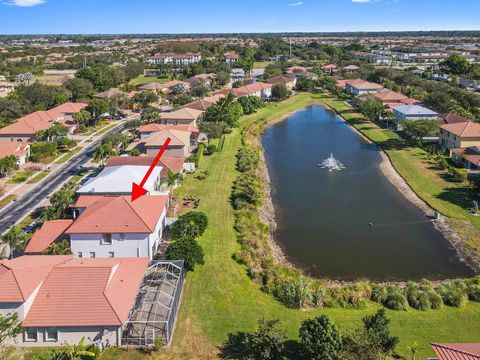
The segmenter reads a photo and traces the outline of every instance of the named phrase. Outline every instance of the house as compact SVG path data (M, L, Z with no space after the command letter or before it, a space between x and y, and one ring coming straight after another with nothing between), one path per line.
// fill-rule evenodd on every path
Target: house
M322 67L322 69L325 73L332 74L338 72L337 66L334 64L327 64Z
M187 126L183 125L164 125L155 123L152 123L141 126L139 129L140 135L141 140L145 140L148 137L154 133L170 129L174 130L187 131L191 133L191 141L197 141L199 136L200 130L196 127Z
M155 156L162 147L168 137L171 139L164 153L167 156L184 158L189 157L198 144L195 137L192 132L172 129L166 129L155 133L146 138L143 143L147 155Z
M347 66L346 66L342 69L343 73L350 74L351 74L361 69L358 66L354 65L349 65Z
M460 164L466 168L470 170L480 170L480 146L471 146L466 148L454 148L450 149L451 158L454 163Z
M297 79L296 77L281 76L277 76L266 80L266 83L272 84L273 85L278 84L285 85L288 90L292 91L296 85Z
M207 100L205 98L195 101L194 101L183 106L185 107L183 108L187 108L199 110L204 112L205 111L212 105L215 103L215 102Z
M238 59L239 59L239 55L233 52L228 52L224 54L224 58L227 63L231 66L237 63Z
M121 346L123 329L127 325L131 309L133 308L149 264L149 258L76 259L71 255L40 255L36 256L23 256L10 260L0 260L0 313L4 315L16 312L21 322L22 331L14 341L17 346L30 347L60 346L65 343L76 344L83 338L86 344L93 343L104 345Z
M214 77L214 74L200 74L189 78L184 81L190 87L196 84L201 84L207 87L209 87L211 83L211 79Z
M480 343L442 343L444 344L436 343L432 343L431 345L437 357L429 360L480 360Z
M293 66L286 69L286 74L289 74L294 75L307 72L307 68L299 66Z
M174 80L169 81L164 83L148 83L139 87L140 90L149 91L154 91L164 93L171 93L172 91L177 85L182 84L185 88L187 91L190 87L190 84L184 81L182 81L174 79Z
M480 146L480 124L475 122L467 121L467 122L448 124L441 126L440 130L439 141L442 146L448 149L457 148L465 148L473 146Z
M300 77L312 80L318 80L318 76L317 74L312 72L307 71L305 72L299 73L295 73L294 76L298 78Z
M395 107L401 105L419 104L420 102L418 100L410 98L400 93L387 89L382 89L372 95L376 99L382 102L387 109L391 110Z
M80 196L73 206L78 217L66 232L70 237L72 253L78 258L146 257L152 259L156 253L162 239L163 229L165 228L168 199L168 195L141 196L132 203L130 196ZM128 166L130 167L143 168L142 166Z
M114 99L128 96L128 94L124 92L114 88L113 88L106 91L98 93L99 94L94 95L94 97L102 99Z
M202 57L200 53L175 54L158 54L154 56L146 57L145 61L152 64L165 64L170 63L174 65L187 65L201 61Z
M436 120L439 114L427 108L419 105L401 105L393 108L394 118L395 123L397 124L397 128L401 130L401 123L406 120Z
M68 228L73 222L73 220L67 219L60 219L58 220L52 220L46 221L42 224L41 228L37 230L29 241L25 249L25 254L42 254L46 250L47 250L52 243L66 239L65 232Z
M264 76L265 72L265 68L254 68L250 71L250 75L251 79L250 78L251 83L259 81L262 76Z
M234 82L239 81L243 82L245 79L245 73L243 69L239 68L235 68L231 70L231 81Z
M480 84L478 81L470 79L461 79L460 82L460 86L470 91L480 91Z
M345 83L345 91L353 95L354 96L358 96L368 94L372 94L377 92L383 88L383 86L378 84L369 82L361 79L354 79Z
M176 111L168 112L164 112L160 113L160 119L163 124L168 125L183 125L195 127L200 123L203 118L203 111L195 109L189 108L182 108Z
M17 157L17 163L19 166L25 163L30 154L30 146L28 143L20 142L0 142L0 160L4 158L9 156L13 156Z
M77 194L82 195L108 195L112 196L129 195L132 191L132 183L135 182L139 184L148 170L149 166L142 167L138 166L112 166L105 168L97 175L89 180L77 190ZM146 189L148 194L153 194L158 191L160 191L160 173L162 169L161 167L156 167L151 174L143 187Z
M272 94L272 84L265 83L261 82L257 82L250 84L224 91L218 92L223 94L228 93L232 93L235 97L250 96L256 96L266 100L271 98Z
M73 114L77 113L88 106L88 104L82 103L74 103L68 102L46 111L37 111L18 119L12 124L0 129L0 142L4 142L8 141L15 142L31 142L35 141L37 131L48 129L56 122L61 123L69 128L69 132L71 133L75 130L76 126L72 118Z
M447 124L451 124L460 123L471 121L470 119L464 117L454 113L446 113L442 114L439 114L437 121L438 122L440 126Z

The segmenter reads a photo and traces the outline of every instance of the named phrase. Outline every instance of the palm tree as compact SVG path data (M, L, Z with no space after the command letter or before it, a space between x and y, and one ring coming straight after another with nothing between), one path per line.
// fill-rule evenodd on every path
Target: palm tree
M96 359L96 353L92 352L85 349L83 344L85 339L83 337L77 345L70 345L66 342L63 349L53 350L51 356L51 360L73 360L92 359Z
M56 242L52 243L44 252L44 254L49 255L67 255L71 254L71 250L69 246L68 240L62 240L64 241Z
M2 236L2 242L9 246L9 260L12 256L14 251L15 250L21 247L21 245L25 242L26 238L25 233L17 226L13 226L6 234Z
M168 171L167 184L169 186L170 198L170 203L172 200L174 187L182 177L180 173L175 174L174 172L169 169Z
M100 166L103 167L104 165L104 160L108 157L114 153L112 146L109 144L102 144L97 146L95 153L93 155L94 160L96 161L100 161Z

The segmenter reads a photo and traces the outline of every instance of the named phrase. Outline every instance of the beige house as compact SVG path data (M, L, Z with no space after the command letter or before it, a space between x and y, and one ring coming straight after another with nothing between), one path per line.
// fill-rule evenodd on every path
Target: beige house
M282 76L277 76L266 80L266 83L274 85L279 84L285 85L288 90L292 91L296 85L297 79L296 77Z
M162 112L160 115L161 122L166 125L185 125L195 127L199 124L203 117L203 111L197 109L189 108L183 108L178 110L170 112Z
M459 148L464 148L476 146L480 146L480 123L468 122L456 123L443 125L440 130L439 141L442 146L448 149Z
M167 129L169 130L164 130L154 133L144 140L144 147L148 156L155 156L169 137L171 139L169 144L164 153L167 156L180 158L189 157L190 154L197 145L194 137L192 137L192 132L179 130Z

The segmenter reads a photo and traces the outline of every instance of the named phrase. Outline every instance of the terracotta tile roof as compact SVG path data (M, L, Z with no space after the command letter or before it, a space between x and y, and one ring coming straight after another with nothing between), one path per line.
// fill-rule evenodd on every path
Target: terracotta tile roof
M67 102L52 109L48 111L54 117L57 113L59 117L60 116L67 114L73 114L79 112L84 109L89 105L85 103L81 103Z
M440 127L444 130L462 138L480 138L480 124L469 121L467 122L447 124Z
M369 82L361 79L356 79L351 81L347 82L348 85L355 88L363 90L379 90L383 88L383 86L378 84Z
M25 249L25 253L41 253L45 250L63 234L66 230L74 221L69 219L67 220L57 220L45 221L39 230L36 231L28 243Z
M119 258L105 259L97 258L95 259L73 259L53 268L45 279L22 325L24 327L63 326L120 326L124 324L133 305L144 275L149 263L149 258Z
M175 111L169 112L163 112L160 114L160 118L163 119L175 120L177 119L184 120L182 119L193 120L191 121L196 120L199 116L203 114L203 111L195 109L186 108L182 108L180 109Z
M324 65L323 68L324 69L335 69L338 67L334 64L326 64L328 65Z
M175 146L190 146L190 140L191 132L185 131L176 130L172 130L168 129L169 130L164 130L154 133L144 140L144 145L147 147L158 146L162 146L169 137L171 139L168 147Z
M20 142L22 143L16 142L0 142L0 159L2 159L8 156L18 156L16 157L22 156L27 154L29 148L29 144L28 143Z
M102 200L105 196L103 195L90 195L86 196L79 196L75 203L69 207L78 208L86 208L96 203L97 202Z
M408 97L400 93L387 89L382 89L373 95L374 97L383 102L400 102L404 100L408 99Z
M66 231L67 234L102 233L152 233L159 219L166 207L168 196L164 195L152 195L150 196L143 196L132 203L130 196L108 197L110 196L99 197L98 201L88 206L85 210L71 226Z
M304 67L298 66L293 66L288 68L287 68L286 72L289 73L302 73L307 71L308 70Z
M215 103L204 99L201 100L198 100L184 105L184 108L189 108L198 110L203 111L207 110L208 108L209 107Z
M431 343L432 347L437 355L439 360L480 360L480 343L475 343L441 344Z
M54 256L40 255L34 256L23 256L10 260L6 260L0 261L0 302L23 302L27 300L34 291L42 282L54 266L71 259L74 255L60 255Z
M277 76L266 80L267 83L272 84L284 84L293 83L295 80L295 78L293 78L286 76Z
M114 156L109 158L107 165L107 167L112 166L134 165L143 166L149 166L154 160L155 156L140 156L136 157L126 156ZM157 166L162 166L166 169L164 172L162 168L161 176L163 179L166 175L166 173L169 169L175 173L179 173L183 171L184 158L178 158L170 157L163 155L159 161Z
M450 149L451 152L456 154L462 157L471 163L477 166L480 166L480 147L476 146L470 146L472 147L462 148L456 148Z
M439 114L439 117L440 123L444 124L448 124L461 123L471 121L471 119L466 118L454 113L450 113Z
M343 68L345 70L357 70L361 69L357 66L353 65L349 65Z
M142 126L139 128L139 132L156 132L170 129L174 130L187 131L195 133L199 133L199 128L185 125L167 125L154 123L150 123Z
M238 59L239 57L239 55L235 53L232 52L228 52L224 54L224 57L227 59Z

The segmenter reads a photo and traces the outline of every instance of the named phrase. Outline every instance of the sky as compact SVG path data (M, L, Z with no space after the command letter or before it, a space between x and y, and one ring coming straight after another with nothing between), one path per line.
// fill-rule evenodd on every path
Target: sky
M0 0L0 34L80 34L153 33L199 33L278 32L316 32L435 30L480 30L480 0L288 0Z

